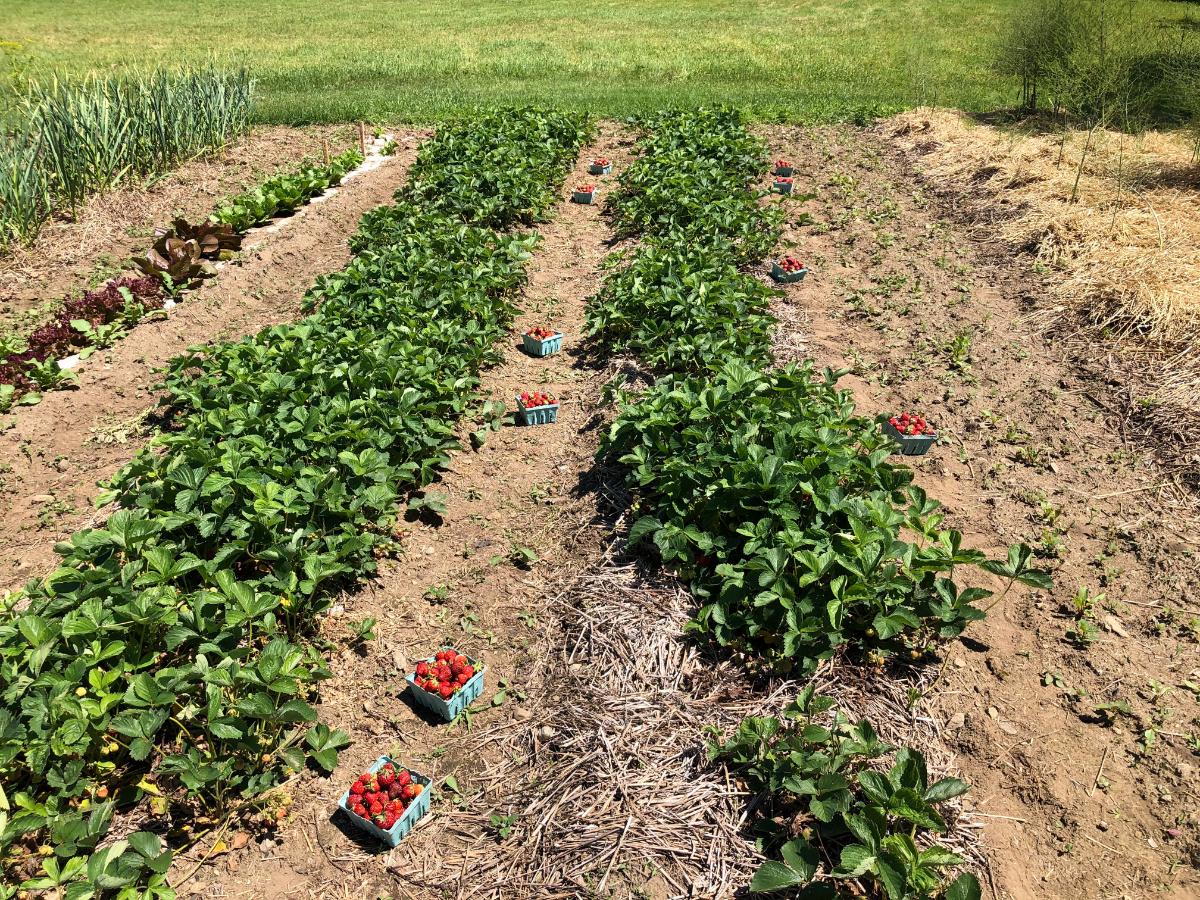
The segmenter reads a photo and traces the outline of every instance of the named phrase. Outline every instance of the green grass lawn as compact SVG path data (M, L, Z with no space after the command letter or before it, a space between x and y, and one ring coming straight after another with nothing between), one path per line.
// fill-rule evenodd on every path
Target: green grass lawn
M989 73L990 45L1010 0L524 0L451 0L243 0L227 3L201 3L191 0L8 0L0 6L0 69L85 71L118 66L210 62L249 66L259 82L258 118L271 122L434 120L482 102L536 102L618 116L672 105L722 101L736 103L763 117L803 121L860 118L926 102L981 110L1014 101L1016 89Z

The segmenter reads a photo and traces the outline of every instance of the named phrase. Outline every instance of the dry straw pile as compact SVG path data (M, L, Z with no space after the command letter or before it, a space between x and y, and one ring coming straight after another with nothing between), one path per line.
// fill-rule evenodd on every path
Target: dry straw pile
M1123 380L1129 387L1130 417L1156 432L1172 464L1195 475L1200 467L1200 363L1195 362L1200 343L1200 168L1186 134L1153 132L1136 136L1102 130L1045 131L981 124L958 112L926 108L904 113L886 123L887 134L934 184L946 187L965 216L1009 249L1034 255L1048 273L1051 296L1060 303L1041 312L1046 323L1072 321L1083 324L1089 337L1101 335L1108 339L1103 352L1115 348Z

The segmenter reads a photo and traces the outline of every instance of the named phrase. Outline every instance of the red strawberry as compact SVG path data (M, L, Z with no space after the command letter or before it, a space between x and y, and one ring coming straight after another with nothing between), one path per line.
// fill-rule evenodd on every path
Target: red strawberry
M443 700L449 699L455 689L448 683L443 683L439 689L439 693Z
M395 776L394 770L392 770L389 766L381 770L379 774L379 782L382 788L386 789L394 782Z
M427 675L429 671L429 663L422 661L416 665L416 676L421 677Z
M350 793L353 795L357 795L362 796L364 789L364 787L360 780L355 782L350 788Z
M355 803L352 807L352 811L361 818L367 818L368 813L366 808L360 803Z
M372 801L369 807L372 816L377 815L382 812L383 808L383 804L377 801Z
M393 799L398 798L401 794L403 784L398 778L390 784L388 788L388 796Z
M401 786L406 785L412 782L412 775L407 769L401 769L397 774L396 780Z
M409 782L411 783L405 785L403 789L403 797L407 799L411 799L415 797L419 794L419 785Z

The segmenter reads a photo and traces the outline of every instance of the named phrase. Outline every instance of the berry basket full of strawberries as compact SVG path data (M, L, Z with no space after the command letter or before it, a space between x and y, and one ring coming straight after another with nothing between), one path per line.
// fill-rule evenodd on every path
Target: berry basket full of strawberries
M797 258L790 256L785 256L773 264L771 276L776 282L785 283L801 282L807 273L807 267Z
M774 179L773 188L774 192L785 195L790 195L793 191L793 178L789 176L782 176L776 175Z
M517 397L518 415L522 423L526 425L534 425L547 424L556 422L559 405L557 400L545 392L536 391L532 392L524 391Z
M523 347L526 353L535 357L544 357L555 353L561 350L563 339L563 334L554 330L537 326L526 332L523 336Z
M452 648L444 648L428 659L421 660L407 677L414 701L419 705L437 714L446 721L452 721L482 693L484 685L484 670L478 661L463 654Z
M593 159L589 167L589 174L594 175L606 175L611 172L612 164L608 159L602 157Z
M778 177L789 178L793 176L794 168L790 161L781 158L776 161L772 174Z
M883 431L900 445L900 452L904 455L924 455L937 440L935 429L921 416L905 412L898 416L891 416L883 425Z
M381 756L367 771L361 775L341 797L339 806L355 825L391 847L395 847L403 837L409 833L420 818L429 811L431 778L399 765L386 756Z
M593 204L596 190L594 183L575 186L572 197L573 202L583 204Z

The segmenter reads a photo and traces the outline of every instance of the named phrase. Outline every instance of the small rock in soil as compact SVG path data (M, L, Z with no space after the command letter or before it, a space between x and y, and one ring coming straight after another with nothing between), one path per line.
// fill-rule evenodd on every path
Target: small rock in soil
M516 719L526 721L532 718L533 716L532 712L523 708L519 708L515 710L514 715Z
M245 832L239 832L234 835L230 841L229 846L231 850L239 850L243 848L249 843L250 835Z
M54 501L53 495L47 494L38 494L40 495L35 495L30 498L30 503L33 505L40 505Z
M259 849L265 853L274 850L276 846L275 842L268 838L269 839L263 839L259 844Z
M542 740L551 740L557 733L556 729L548 725L542 725L537 731L538 738Z
M408 666L408 661L406 656L400 649L394 649L392 652L392 661L397 671L401 673L406 673Z
M960 730L965 726L966 718L965 713L959 712L953 715L948 721L946 726L948 730L955 731Z

